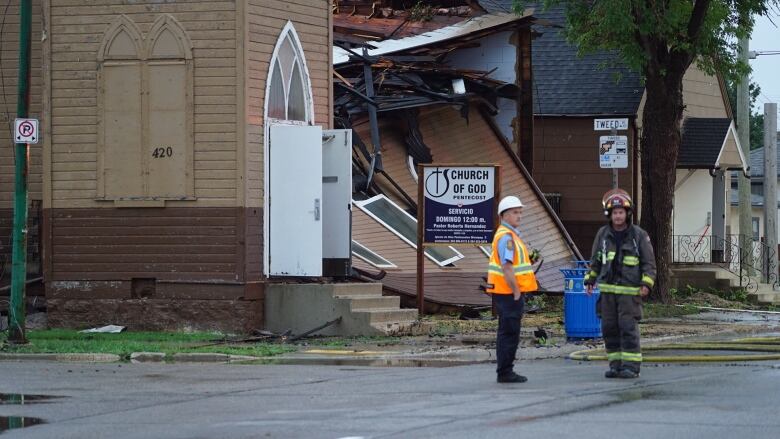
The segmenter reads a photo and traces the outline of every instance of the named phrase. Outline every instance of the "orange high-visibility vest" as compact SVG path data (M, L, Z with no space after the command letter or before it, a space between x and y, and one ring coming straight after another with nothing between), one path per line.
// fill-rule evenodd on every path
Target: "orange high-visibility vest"
M521 293L538 291L538 286L527 248L514 231L502 224L496 232L492 245L492 253L490 259L487 278L487 283L494 287L486 289L486 292L493 294L512 294L512 289L506 281L502 269L502 262L499 258L498 244L500 239L506 234L510 234L513 240L515 249L512 263L516 282Z

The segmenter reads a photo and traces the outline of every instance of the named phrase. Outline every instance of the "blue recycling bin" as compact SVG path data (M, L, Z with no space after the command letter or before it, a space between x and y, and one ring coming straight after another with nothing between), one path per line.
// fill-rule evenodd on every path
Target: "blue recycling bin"
M600 293L598 289L594 289L593 295L589 297L586 293L584 278L589 269L589 261L575 261L575 268L561 269L565 279L564 292L564 322L567 338L598 338L602 336L601 321L596 314L596 303Z

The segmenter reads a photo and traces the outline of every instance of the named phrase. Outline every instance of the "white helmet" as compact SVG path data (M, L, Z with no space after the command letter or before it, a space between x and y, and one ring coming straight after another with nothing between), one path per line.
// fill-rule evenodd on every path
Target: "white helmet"
M523 207L523 205L519 198L515 196L505 196L500 202L498 208L498 214L501 215L505 211L512 208Z

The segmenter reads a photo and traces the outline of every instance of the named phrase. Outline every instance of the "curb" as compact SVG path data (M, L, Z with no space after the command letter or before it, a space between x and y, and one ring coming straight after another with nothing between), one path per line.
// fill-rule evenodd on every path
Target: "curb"
M167 354L160 352L135 352L130 355L130 361L134 363L153 362L164 362Z
M56 354L47 353L43 354L29 353L30 354L20 353L2 353L0 356L0 361L48 361L71 362L106 363L111 363L121 361L121 356L114 354L82 353L72 353L66 354L62 353Z
M227 362L244 361L249 361L262 360L262 357L247 356L241 355L235 355L215 353L178 353L170 357L174 362L191 362L195 363L200 362L219 362L223 363Z

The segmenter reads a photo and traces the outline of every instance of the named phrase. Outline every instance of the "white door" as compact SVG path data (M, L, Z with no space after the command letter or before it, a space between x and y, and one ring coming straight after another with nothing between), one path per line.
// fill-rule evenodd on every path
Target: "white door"
M346 130L329 130L323 131L323 175L322 180L324 205L323 210L323 258L349 260L351 256L351 209L352 187L352 129Z
M322 128L317 126L285 125L271 125L269 131L269 216L269 274L273 276L322 276Z

